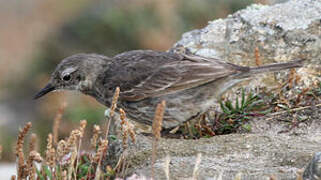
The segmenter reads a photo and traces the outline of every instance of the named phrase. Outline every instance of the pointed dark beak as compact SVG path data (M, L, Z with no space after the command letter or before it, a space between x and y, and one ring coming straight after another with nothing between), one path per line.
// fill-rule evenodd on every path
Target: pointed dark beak
M53 86L49 83L35 95L33 99L37 99L41 97L54 90L55 90L55 87Z

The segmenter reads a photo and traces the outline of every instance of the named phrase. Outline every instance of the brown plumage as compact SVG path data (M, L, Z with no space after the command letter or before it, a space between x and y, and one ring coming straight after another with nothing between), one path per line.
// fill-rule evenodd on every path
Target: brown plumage
M161 52L149 50L136 50L123 53L110 58L101 55L91 54L78 54L66 58L59 64L54 72L48 85L37 94L34 98L38 98L49 92L59 89L78 90L92 97L109 108L115 87L120 87L120 102L119 106L125 110L129 118L139 122L151 125L153 118L156 105L164 99L166 102L166 110L164 115L163 128L171 128L196 117L207 110L212 105L213 105L218 97L229 88L246 78L258 73L276 71L284 69L294 68L302 66L302 60L250 68L236 65L215 59L191 55L177 54L169 52Z

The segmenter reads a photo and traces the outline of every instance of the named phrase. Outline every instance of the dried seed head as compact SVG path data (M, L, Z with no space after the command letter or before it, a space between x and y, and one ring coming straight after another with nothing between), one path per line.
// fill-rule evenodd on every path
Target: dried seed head
M166 104L165 101L163 101L157 105L155 113L154 120L152 126L152 130L154 137L152 147L152 177L154 177L154 166L156 159L157 153L157 146L158 140L159 140L161 135L160 134L162 127L162 122L165 109Z
M38 163L42 162L42 158L39 153L35 151L32 151L29 153L29 157L27 163L27 168L29 179L34 180L36 176L36 168L34 162L38 162Z
M155 112L154 120L152 125L152 129L154 136L156 139L157 141L160 137L160 134L162 127L163 116L165 111L166 102L164 101L162 101L162 102L158 104Z
M87 121L85 120L81 120L80 123L80 128L79 129L80 133L80 137L82 138L84 134L85 129L87 124Z
M28 122L24 127L23 129L19 131L18 138L16 145L16 156L18 156L20 152L23 152L24 138L28 132L32 125L31 122Z
M122 141L123 149L127 149L128 145L127 140L128 142L128 132L126 129L124 132L123 130L122 137Z
M67 172L68 171L64 170L61 175L62 179L63 180L67 180Z
M103 156L103 154L107 148L108 144L108 140L102 140L94 157L93 161L95 164L99 164L102 156Z
M23 179L27 177L28 173L27 168L26 170L27 165L25 163L24 159L24 155L22 151L19 151L18 154L18 162L17 171L18 179Z
M121 108L119 110L120 114L121 124L125 124L126 119L126 115L125 111Z
M40 154L36 151L31 151L29 155L33 161L34 161L39 163L43 161L43 160Z
M119 113L120 111L121 127L123 147L126 148L127 148L128 135L128 133L131 138L134 144L135 142L135 134L131 124L126 120L126 114L124 110L120 108Z
M96 148L97 142L98 139L100 134L101 134L101 130L99 125L94 125L93 130L93 135L91 139L91 146L94 150Z
M63 140L61 140L58 142L57 149L57 156L59 162L63 156L68 153L67 150L67 142Z
M262 60L261 62L259 49L257 46L255 49L255 61L257 66L261 66L262 64Z
M0 160L2 156L2 152L3 150L1 144L0 147Z
M54 119L53 130L53 141L55 145L57 144L58 140L59 131L60 123L66 107L67 105L66 101L65 103L64 101L61 106L59 108Z
M76 129L72 131L67 141L67 151L70 152L76 147L76 143L78 138L79 137L81 136L81 132L77 129Z
M117 102L119 97L120 89L118 86L115 91L113 96L112 103L110 110L110 117L113 117L115 110L117 107Z
M131 124L129 124L129 126L128 131L132 141L135 145L136 142L136 140L135 136L136 136Z
M35 151L37 148L37 135L34 133L32 133L30 137L29 148L29 152Z
M53 138L52 134L49 134L47 140L48 144L47 142L46 155L46 161L47 165L51 167L52 168L54 168L56 166L55 149L53 146Z
M120 129L122 133L123 136L124 134L127 130L127 126L126 115L125 111L121 108L119 109L120 117L120 121L121 119L120 124L121 125Z

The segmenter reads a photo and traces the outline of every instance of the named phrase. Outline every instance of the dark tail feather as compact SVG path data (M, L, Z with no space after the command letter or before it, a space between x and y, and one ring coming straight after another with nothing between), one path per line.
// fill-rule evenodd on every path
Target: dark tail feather
M239 77L240 79L247 78L254 75L254 74L258 74L268 72L277 72L282 70L294 68L298 68L303 66L303 61L304 63L305 59L299 59L301 60L296 60L285 63L278 63L266 65L261 66L257 67L251 67L248 72L245 72L241 74L239 74Z
M251 67L248 72L247 72L240 74L240 78L246 78L251 76L254 74L258 74L268 72L277 72L282 70L294 68L298 68L303 66L303 61L304 63L305 59L299 59L301 60L296 60L285 63L280 63L265 65L257 67Z
M305 60L301 59L302 60L295 60L290 62L284 63L279 63L267 65L265 65L257 67L250 68L250 72L255 74L258 73L271 72L275 72L286 69L297 68L302 67Z

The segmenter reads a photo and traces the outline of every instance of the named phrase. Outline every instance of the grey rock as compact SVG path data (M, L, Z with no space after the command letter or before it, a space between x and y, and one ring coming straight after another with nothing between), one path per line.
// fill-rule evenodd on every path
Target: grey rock
M244 179L268 179L273 175L278 179L294 179L297 171L305 166L315 151L321 149L321 144L309 136L290 136L285 134L279 135L247 134L234 134L230 135L217 136L212 138L204 138L197 140L162 139L159 143L157 153L157 160L155 166L155 179L165 179L164 167L164 163L166 155L170 156L169 172L171 179L180 179L192 177L193 171L198 153L202 153L202 156L199 167L198 179L210 179L221 175L224 180L233 179L238 173ZM126 172L129 174L135 173L149 177L151 176L151 168L152 138L138 135L136 144L131 146L127 152L126 162L132 167ZM314 135L320 138L321 133Z
M179 47L183 47L190 52L201 56L217 58L241 65L250 65L255 66L255 48L258 46L262 63L265 64L288 61L301 58L307 58L307 63L305 67L297 71L303 78L301 87L307 87L317 81L321 81L321 61L320 57L321 49L321 1L317 0L292 0L285 3L270 6L254 4L229 16L225 19L220 19L209 22L208 26L202 29L195 30L183 34L182 39L177 42L173 48ZM270 74L261 75L253 81L245 83L249 88L262 87L275 87L278 80L286 77L287 73L277 73L273 76Z
M306 180L320 180L321 178L321 152L320 152L315 153L315 154L305 170L303 175L303 179Z

